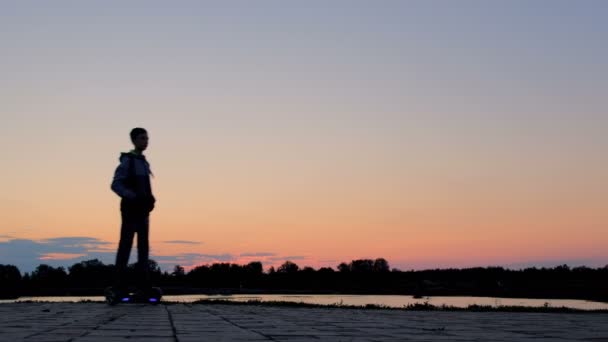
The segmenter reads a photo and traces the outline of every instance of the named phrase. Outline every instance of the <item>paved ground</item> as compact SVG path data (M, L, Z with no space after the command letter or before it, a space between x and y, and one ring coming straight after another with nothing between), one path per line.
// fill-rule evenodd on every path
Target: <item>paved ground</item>
M112 307L102 303L14 303L0 305L0 341L7 341L125 341L169 341L173 342L210 341L451 341L608 341L608 314L518 313L431 312L322 308L304 308L217 304L211 305L172 304L164 305L125 304Z

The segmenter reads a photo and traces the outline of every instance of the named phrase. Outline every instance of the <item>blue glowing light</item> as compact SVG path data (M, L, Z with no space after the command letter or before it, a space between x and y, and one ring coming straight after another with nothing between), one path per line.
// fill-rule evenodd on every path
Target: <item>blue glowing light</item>
M156 302L159 300L155 298L149 298L149 301L152 302Z
M125 297L121 299L124 303L125 302L129 301L129 297Z

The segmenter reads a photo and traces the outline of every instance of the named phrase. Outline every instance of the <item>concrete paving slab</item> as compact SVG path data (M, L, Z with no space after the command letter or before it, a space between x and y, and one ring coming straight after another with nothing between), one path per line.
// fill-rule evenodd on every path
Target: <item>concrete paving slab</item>
M603 313L547 313L410 311L334 308L316 308L248 305L202 304L179 304L137 305L133 304L110 306L103 303L0 303L0 341L77 342L122 341L182 342L219 341L342 341L361 342L384 341L568 341L608 341L608 315Z

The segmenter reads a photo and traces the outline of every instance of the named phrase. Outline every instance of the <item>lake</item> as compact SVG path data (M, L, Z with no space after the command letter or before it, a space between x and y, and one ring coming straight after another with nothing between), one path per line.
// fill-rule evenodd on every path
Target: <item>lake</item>
M337 304L363 306L369 304L383 305L396 308L418 303L422 305L426 302L437 307L442 305L466 308L470 305L497 306L510 306L543 307L546 302L549 307L563 307L586 310L596 310L601 309L608 310L608 303L569 299L537 299L515 298L476 297L454 296L438 296L416 299L408 295L351 295L313 294L309 295L301 294L294 295L266 294L200 295L171 295L163 296L164 301L189 303L202 299L217 299L237 301L250 301L248 300L299 302L327 305L332 304ZM95 301L105 301L103 296L59 297L22 297L10 300L0 300L0 303L11 303L25 301L74 302L86 300Z

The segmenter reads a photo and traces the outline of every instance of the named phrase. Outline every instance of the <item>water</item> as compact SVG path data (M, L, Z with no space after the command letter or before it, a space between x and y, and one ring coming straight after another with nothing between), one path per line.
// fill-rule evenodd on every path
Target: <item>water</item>
M418 299L405 295L326 295L320 294L302 295L261 294L257 295L240 294L232 295L171 295L163 296L164 301L189 303L202 299L216 299L238 301L250 301L248 300L299 302L325 305L332 304L337 304L361 306L372 304L398 308L413 304L423 304L427 301L429 305L440 306L444 305L465 308L471 305L495 306L554 307L563 307L586 310L608 310L608 303L597 302L582 300L558 299L543 299L509 298L448 296L425 297ZM15 300L0 300L0 303L8 303L28 301L71 302L77 302L85 300L102 302L106 299L101 296L83 296L81 297L21 297Z

